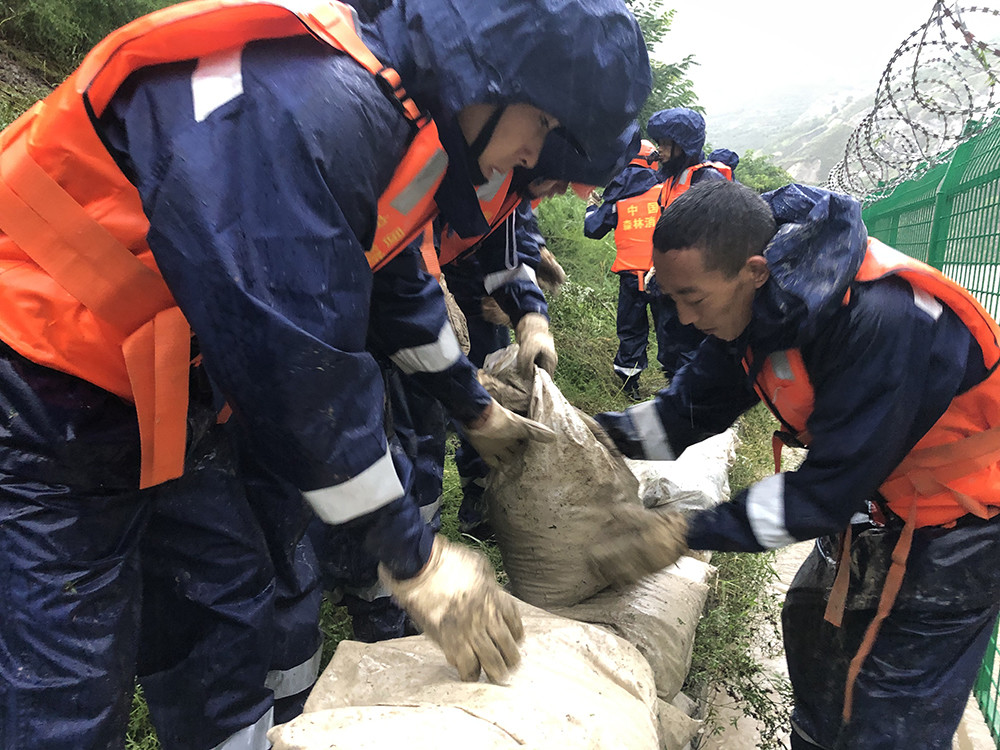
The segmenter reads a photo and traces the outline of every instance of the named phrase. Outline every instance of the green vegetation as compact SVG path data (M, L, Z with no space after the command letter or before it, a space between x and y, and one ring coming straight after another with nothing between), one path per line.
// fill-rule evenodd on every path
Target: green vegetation
M57 80L67 75L87 51L112 30L140 16L173 3L168 0L8 0L3 4L0 22L0 38L29 52L44 56Z
M763 193L794 182L794 178L786 171L772 162L769 156L757 153L749 148L745 153L740 155L740 161L735 173L736 179L759 193Z
M667 63L653 58L653 50L667 37L675 11L669 9L669 0L625 0L628 6L635 16L642 32L650 58L653 85L651 93L638 116L639 125L644 128L649 116L660 109L684 106L701 111L692 82L686 75L690 67L697 64L691 54L677 62Z

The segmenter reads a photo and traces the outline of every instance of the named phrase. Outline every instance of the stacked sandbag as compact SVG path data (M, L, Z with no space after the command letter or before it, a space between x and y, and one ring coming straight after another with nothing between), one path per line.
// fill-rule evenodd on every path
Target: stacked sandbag
M677 710L658 701L650 666L633 646L603 629L553 615L521 604L526 634L522 649L523 662L506 685L459 682L455 669L448 665L439 649L426 637L418 636L371 644L344 640L317 682L301 716L268 732L275 750L366 749L405 746L411 750L498 750L510 748L564 748L576 750L681 750L673 738L670 745L661 745L661 724L668 733L676 730Z
M679 693L689 671L696 629L716 570L710 564L686 555L672 566L625 587L607 589L571 607L556 607L552 612L577 620L603 626L635 646L646 659L653 671L658 697L670 702Z
M627 465L639 481L639 495L646 508L658 507L681 511L698 510L712 507L729 499L730 493L728 478L728 470L734 460L737 443L735 430L731 428L722 433L690 446L675 461L657 461L625 459Z

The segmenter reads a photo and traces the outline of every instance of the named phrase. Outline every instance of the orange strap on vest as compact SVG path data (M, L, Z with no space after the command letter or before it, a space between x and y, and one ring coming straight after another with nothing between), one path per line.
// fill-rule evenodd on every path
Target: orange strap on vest
M182 474L185 445L188 396L188 368L191 332L183 315L176 306L162 278L144 264L83 209L28 155L23 137L5 145L0 162L0 227L26 254L81 303L123 333L131 333L125 341L123 352L136 406L141 445L152 447L141 452L140 487L146 487Z
M420 247L421 254L426 270L436 279L440 281L441 277L441 269L438 258L437 250L434 244L433 237L433 229L430 224L425 228Z

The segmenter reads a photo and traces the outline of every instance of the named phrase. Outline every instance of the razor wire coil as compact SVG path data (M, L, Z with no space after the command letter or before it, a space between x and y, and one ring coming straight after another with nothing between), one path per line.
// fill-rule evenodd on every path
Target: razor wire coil
M891 57L882 74L872 106L848 138L841 161L831 170L825 187L848 193L867 201L947 160L953 149L992 122L1000 108L1000 10L979 6L960 6L955 3L937 0L927 21L907 36Z

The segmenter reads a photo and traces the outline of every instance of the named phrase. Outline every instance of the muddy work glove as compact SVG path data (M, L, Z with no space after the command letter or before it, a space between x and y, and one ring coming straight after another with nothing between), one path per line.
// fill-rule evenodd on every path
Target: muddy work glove
M517 364L522 373L530 374L532 364L537 365L552 375L558 362L553 338L549 330L549 321L545 316L539 313L527 313L519 321L516 327L516 335L518 347Z
M428 563L414 578L397 580L380 564L379 574L394 598L426 635L442 649L449 664L456 667L462 680L477 681L482 670L491 681L498 683L504 682L520 660L518 644L523 638L523 627L514 599L497 584L489 563L481 554L438 535L435 539Z
M485 411L485 419L481 418L476 427L468 426L463 427L463 434L477 452L489 466L494 467L515 456L527 440L535 440L545 443L553 442L556 436L552 430L543 424L520 416L504 407L494 399Z
M599 529L595 529L595 535L601 537L590 546L589 563L596 572L611 583L617 585L629 584L676 562L688 549L686 541L687 522L681 514L674 512L660 512L633 505L622 505L614 508L610 519Z

